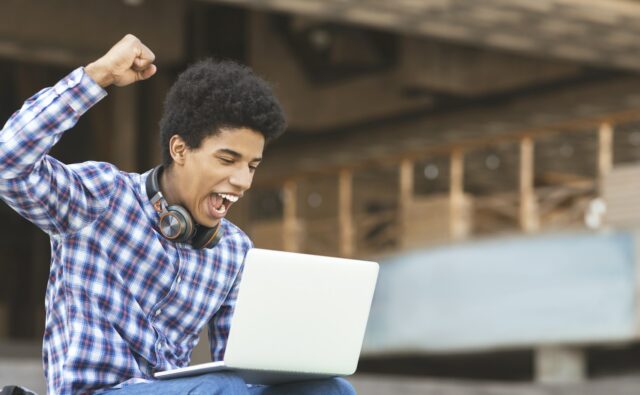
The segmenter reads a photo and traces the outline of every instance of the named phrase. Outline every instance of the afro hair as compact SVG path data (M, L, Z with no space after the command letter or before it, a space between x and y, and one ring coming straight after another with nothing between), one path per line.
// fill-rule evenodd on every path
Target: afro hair
M270 86L262 79L253 73L248 67L232 61L217 61L206 59L190 66L178 78L169 91L165 99L164 111L160 124L163 164L169 167L173 161L169 152L169 141L173 135L180 135L191 149L199 148L204 138L219 133L222 129L246 127L262 134L266 142L270 142L284 132L286 123L283 111Z

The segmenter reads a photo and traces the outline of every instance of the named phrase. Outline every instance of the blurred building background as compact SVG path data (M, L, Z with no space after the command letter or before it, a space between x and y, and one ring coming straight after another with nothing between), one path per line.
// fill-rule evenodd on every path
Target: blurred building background
M158 125L164 96L179 72L191 62L209 56L234 59L247 64L273 84L289 118L289 132L268 148L252 191L230 212L230 219L247 231L258 247L379 260L381 271L356 383L361 393L541 394L632 393L640 383L639 335L640 193L640 0L235 0L93 0L7 0L0 3L0 118L7 119L30 95L98 57L126 33L134 33L156 53L159 73L147 82L108 91L110 96L88 112L55 148L52 154L66 163L104 159L127 171L143 172L160 162ZM5 224L0 245L0 385L18 382L41 386L40 349L44 317L44 297L50 255L48 237L2 204L0 214ZM206 346L193 354L196 362L206 360Z

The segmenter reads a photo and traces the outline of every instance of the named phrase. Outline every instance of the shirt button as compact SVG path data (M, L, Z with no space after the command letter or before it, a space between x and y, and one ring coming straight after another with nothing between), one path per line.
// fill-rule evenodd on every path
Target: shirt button
M179 285L182 281L182 278L180 277L178 277L177 282Z
M160 310L159 308L157 311L156 309L155 316L159 316L162 312L161 308Z

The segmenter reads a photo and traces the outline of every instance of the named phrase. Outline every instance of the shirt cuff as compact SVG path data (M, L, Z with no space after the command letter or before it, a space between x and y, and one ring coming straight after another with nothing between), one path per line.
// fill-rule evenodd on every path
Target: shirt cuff
M83 67L79 67L73 71L55 85L53 89L76 113L78 117L85 113L89 109L107 95L107 92L86 73Z

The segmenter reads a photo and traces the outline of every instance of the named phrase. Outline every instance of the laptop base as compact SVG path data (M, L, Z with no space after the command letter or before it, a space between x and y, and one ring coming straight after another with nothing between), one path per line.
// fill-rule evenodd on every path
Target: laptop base
M247 384L260 385L270 385L311 380L325 379L338 376L337 375L308 373L261 370L234 368L226 366L222 361L197 365L155 373L154 377L160 380L165 380L207 374L213 374L219 372L231 372L241 377Z

